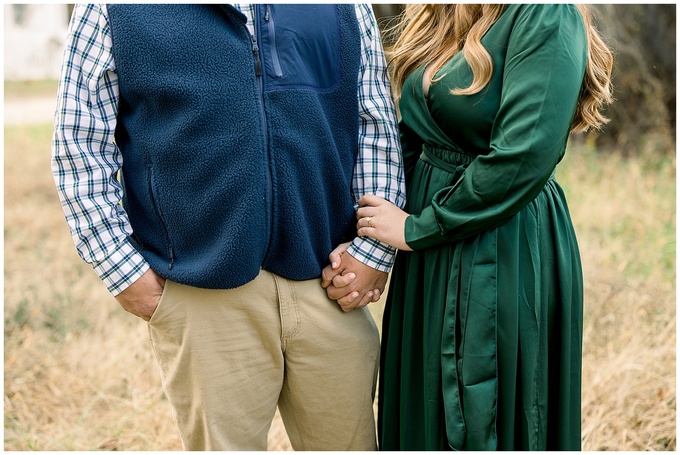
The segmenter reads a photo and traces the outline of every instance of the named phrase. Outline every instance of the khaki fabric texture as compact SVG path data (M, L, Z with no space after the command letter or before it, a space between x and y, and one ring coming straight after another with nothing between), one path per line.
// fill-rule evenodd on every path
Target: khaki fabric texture
M344 314L335 302L328 299L318 280L292 281L262 270L255 280L239 288L228 290L210 290L191 287L168 281L158 307L148 324L151 343L159 364L164 390L172 406L185 450L267 450L267 433L278 405L294 450L376 450L376 442L373 403L379 360L379 332L367 307Z

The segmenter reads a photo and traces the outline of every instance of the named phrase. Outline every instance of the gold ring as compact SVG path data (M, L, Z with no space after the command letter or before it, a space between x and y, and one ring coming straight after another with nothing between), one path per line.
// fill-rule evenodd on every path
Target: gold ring
M371 221L371 217L367 217L366 220L367 218L367 225L370 227L372 227Z

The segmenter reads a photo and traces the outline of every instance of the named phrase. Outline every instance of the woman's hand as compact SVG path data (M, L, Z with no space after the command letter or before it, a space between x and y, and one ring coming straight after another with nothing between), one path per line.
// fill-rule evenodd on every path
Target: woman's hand
M373 238L393 246L401 250L413 251L406 243L404 233L405 222L409 215L390 202L378 196L372 195L364 195L358 202L360 206L357 212L357 232L359 236L365 236Z

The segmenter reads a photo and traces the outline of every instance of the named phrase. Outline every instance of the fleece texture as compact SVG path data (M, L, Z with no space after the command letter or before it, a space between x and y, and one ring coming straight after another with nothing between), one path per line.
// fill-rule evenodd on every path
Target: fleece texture
M116 141L123 155L124 206L133 227L133 242L157 274L177 282L203 288L224 289L237 287L250 281L263 269L294 280L318 278L332 248L354 237L354 212L350 187L358 146L357 81L360 63L360 37L353 5L256 5L256 43L250 38L243 15L230 6L186 4L108 4L120 94Z

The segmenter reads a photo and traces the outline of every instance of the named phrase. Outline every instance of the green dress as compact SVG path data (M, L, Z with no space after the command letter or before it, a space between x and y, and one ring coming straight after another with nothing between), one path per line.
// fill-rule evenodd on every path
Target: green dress
M554 168L563 157L586 66L587 48L583 20L575 6L560 4L509 5L481 41L493 59L493 75L487 87L473 96L453 96L451 89L469 87L473 75L460 52L435 75L442 78L431 85L427 99L422 86L423 67L406 79L400 103L402 140L407 188L406 241L415 252L398 252L383 320L383 346L379 392L379 437L381 450L579 450L583 295L582 272L577 242L563 191L554 178Z

